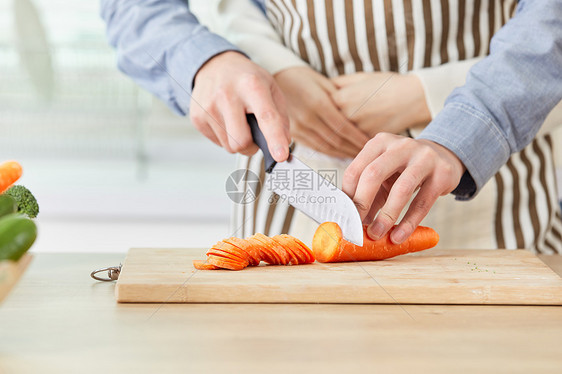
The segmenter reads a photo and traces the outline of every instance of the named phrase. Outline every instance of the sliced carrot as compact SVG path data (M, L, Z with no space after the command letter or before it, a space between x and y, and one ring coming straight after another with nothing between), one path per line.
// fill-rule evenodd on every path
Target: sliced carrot
M211 248L211 250L215 250L229 254L231 256L226 256L229 257L233 257L233 259L242 261L243 262L249 263L249 259L247 253L241 250L237 247L232 245L232 244L225 242L221 242L216 244Z
M265 244L254 235L255 236L248 237L246 240L250 242L250 244L254 245L258 247L261 253L260 258L265 262L269 264L275 264L279 263L279 260L272 250L268 248Z
M284 248L271 238L259 233L255 235L257 239L261 241L270 249L274 252L279 260L278 264L287 265L291 261L291 257Z
M262 261L272 265L294 265L314 262L313 254L307 246L299 240L289 235L278 235L274 237L269 237L260 233L257 233L245 239L233 237L215 243L207 252L207 262L197 261L192 262L196 268L202 270L215 270L219 269L240 270L248 266L257 266Z
M265 252L263 243L260 241L252 237L249 237L245 239L240 239L245 241L248 245L252 247L254 252L257 253L257 256L260 260L269 264L270 264L274 261L270 258L269 252Z
M271 265L277 265L279 261L278 260L277 256L269 246L262 239L257 237L257 235L253 235L247 239L249 242L257 246L261 250L264 261Z
M283 246L278 242L271 237L267 237L267 240L270 246L282 259L282 265L287 265L294 261L293 251L289 248L287 248Z
M306 261L306 259L301 251L295 251L291 248L293 243L288 240L289 239L284 238L280 235L277 235L271 238L274 240L287 251L288 255L289 253L291 257L290 265L296 265L307 262ZM301 258L300 256L302 256L302 260Z
M220 269L220 268L216 266L200 260L193 260L193 264L196 269L199 270L216 270Z
M336 223L330 222L325 222L318 227L313 239L313 249L314 255L319 262L371 261L385 259L412 252L420 251L434 247L439 242L439 235L431 228L422 226L418 226L409 238L404 242L400 244L394 244L390 239L390 233L392 230L379 240L372 240L367 236L365 228L364 233L363 246L361 247L347 241L343 237L341 229Z
M247 265L248 264L249 264L248 260L242 258L237 255L230 253L218 248L212 247L214 248L210 248L207 252L207 255L215 255L219 257L223 257L233 261L243 263Z
M297 261L298 264L302 264L306 262L307 258L303 251L298 248L293 248L295 243L291 241L289 236L285 234L280 234L282 235L277 235L273 238L277 241L285 248L289 250L290 250L294 257L296 257Z
M313 253L310 248L303 243L303 242L296 238L291 236L288 237L301 248L306 255L308 260L307 263L311 263L315 261L315 258Z
M309 262L309 260L308 256L305 252L301 247L297 245L297 243L292 240L292 237L286 234L283 234L279 236L281 236L285 242L286 247L291 248L291 249L299 258L299 264L305 264Z
M242 260L237 257L231 255L231 254L215 249L209 249L207 253L208 256L212 256L219 257L224 259L235 263L245 267L249 265L248 261L246 261Z
M208 258L207 262L218 267L231 270L241 270L245 268L246 266L238 262L235 262L231 260L229 260L225 258L212 255L211 254Z
M269 252L272 259L274 261L273 264L277 265L282 263L283 261L282 257L273 249L269 242L268 237L260 233L256 233L256 234L252 236L257 240L261 242L267 251Z
M286 234L280 235L287 240L287 245L291 247L293 251L300 252L303 259L301 263L303 264L308 263L314 262L314 257L311 252L306 245L299 240L291 236Z
M228 243L238 248L243 251L248 255L249 263L252 266L258 266L261 260L259 254L260 256L260 251L252 245L247 240L235 237L230 237L232 238L225 239L224 242Z

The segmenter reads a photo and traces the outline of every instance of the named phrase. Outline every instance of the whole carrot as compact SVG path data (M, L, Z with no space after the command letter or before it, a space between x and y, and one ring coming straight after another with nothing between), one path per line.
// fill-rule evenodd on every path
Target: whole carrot
M341 229L337 223L331 222L325 222L319 226L314 235L312 245L312 250L317 261L322 262L372 261L375 260L381 260L408 253L428 249L435 246L439 240L439 235L431 228L422 226L418 226L409 238L404 242L400 244L394 244L390 239L390 232L382 238L378 240L373 240L368 237L364 227L364 241L362 247L356 245L345 240L343 237Z
M22 173L22 167L18 162L14 161L7 161L0 165L0 193L2 193L6 190L21 177Z

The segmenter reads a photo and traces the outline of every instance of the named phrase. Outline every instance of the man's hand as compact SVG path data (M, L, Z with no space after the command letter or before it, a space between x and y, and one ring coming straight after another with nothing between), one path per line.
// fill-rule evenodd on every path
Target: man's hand
M328 155L344 158L356 156L368 139L368 137L346 118L338 109L332 100L330 95L336 91L334 84L327 78L308 67L294 67L283 70L274 76L286 97L291 121L291 131L295 140L313 149Z
M417 140L387 133L380 133L372 139L367 144L346 170L343 181L343 190L354 200L364 224L368 224L368 235L374 239L378 239L388 232L398 219L401 213L413 195L417 193L405 215L391 235L391 240L395 243L402 243L414 230L426 215L439 196L446 195L455 189L464 173L465 167L457 156L448 149L436 143L424 139Z
M191 103L190 118L195 127L204 135L216 144L224 148L231 153L239 153L250 155L256 152L258 148L253 142L249 125L246 119L246 113L254 113L261 129L267 141L270 152L276 161L281 162L288 158L290 141L289 120L286 111L286 104L282 93L272 76L266 71L238 52L224 52L214 57L202 66L195 77Z
M346 117L371 138L380 132L387 132L398 134L411 127L419 125L427 125L431 119L431 115L426 103L424 91L420 81L415 75L407 74L373 72L371 73L358 73L340 76L332 79L338 90L332 93L332 98L338 107Z

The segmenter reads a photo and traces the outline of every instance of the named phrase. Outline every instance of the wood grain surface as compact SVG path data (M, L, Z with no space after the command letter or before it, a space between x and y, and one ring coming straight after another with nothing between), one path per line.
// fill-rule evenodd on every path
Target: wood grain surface
M562 366L562 306L447 305L347 304L117 304L114 297L115 282L96 282L89 277L91 270L124 262L125 253L41 253L35 255L27 271L0 307L0 374L71 373L245 373L337 374L358 372L403 374L418 373L444 374L457 373L502 374L559 373ZM562 256L540 256L545 262L562 273Z
M295 266L260 266L237 271L198 271L193 268L192 260L204 258L204 249L130 249L116 287L116 297L119 302L214 303L358 303L395 304L496 304L519 305L562 305L562 279L536 256L526 251L472 250L430 250L382 261L371 262L303 265Z

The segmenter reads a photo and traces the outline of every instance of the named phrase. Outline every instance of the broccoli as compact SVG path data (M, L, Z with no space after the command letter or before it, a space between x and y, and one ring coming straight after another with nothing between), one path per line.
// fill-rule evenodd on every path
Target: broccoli
M5 190L4 194L12 197L16 201L19 213L25 213L29 218L34 218L38 215L39 211L39 206L35 198L31 192L25 187L21 185L14 185L6 191Z

